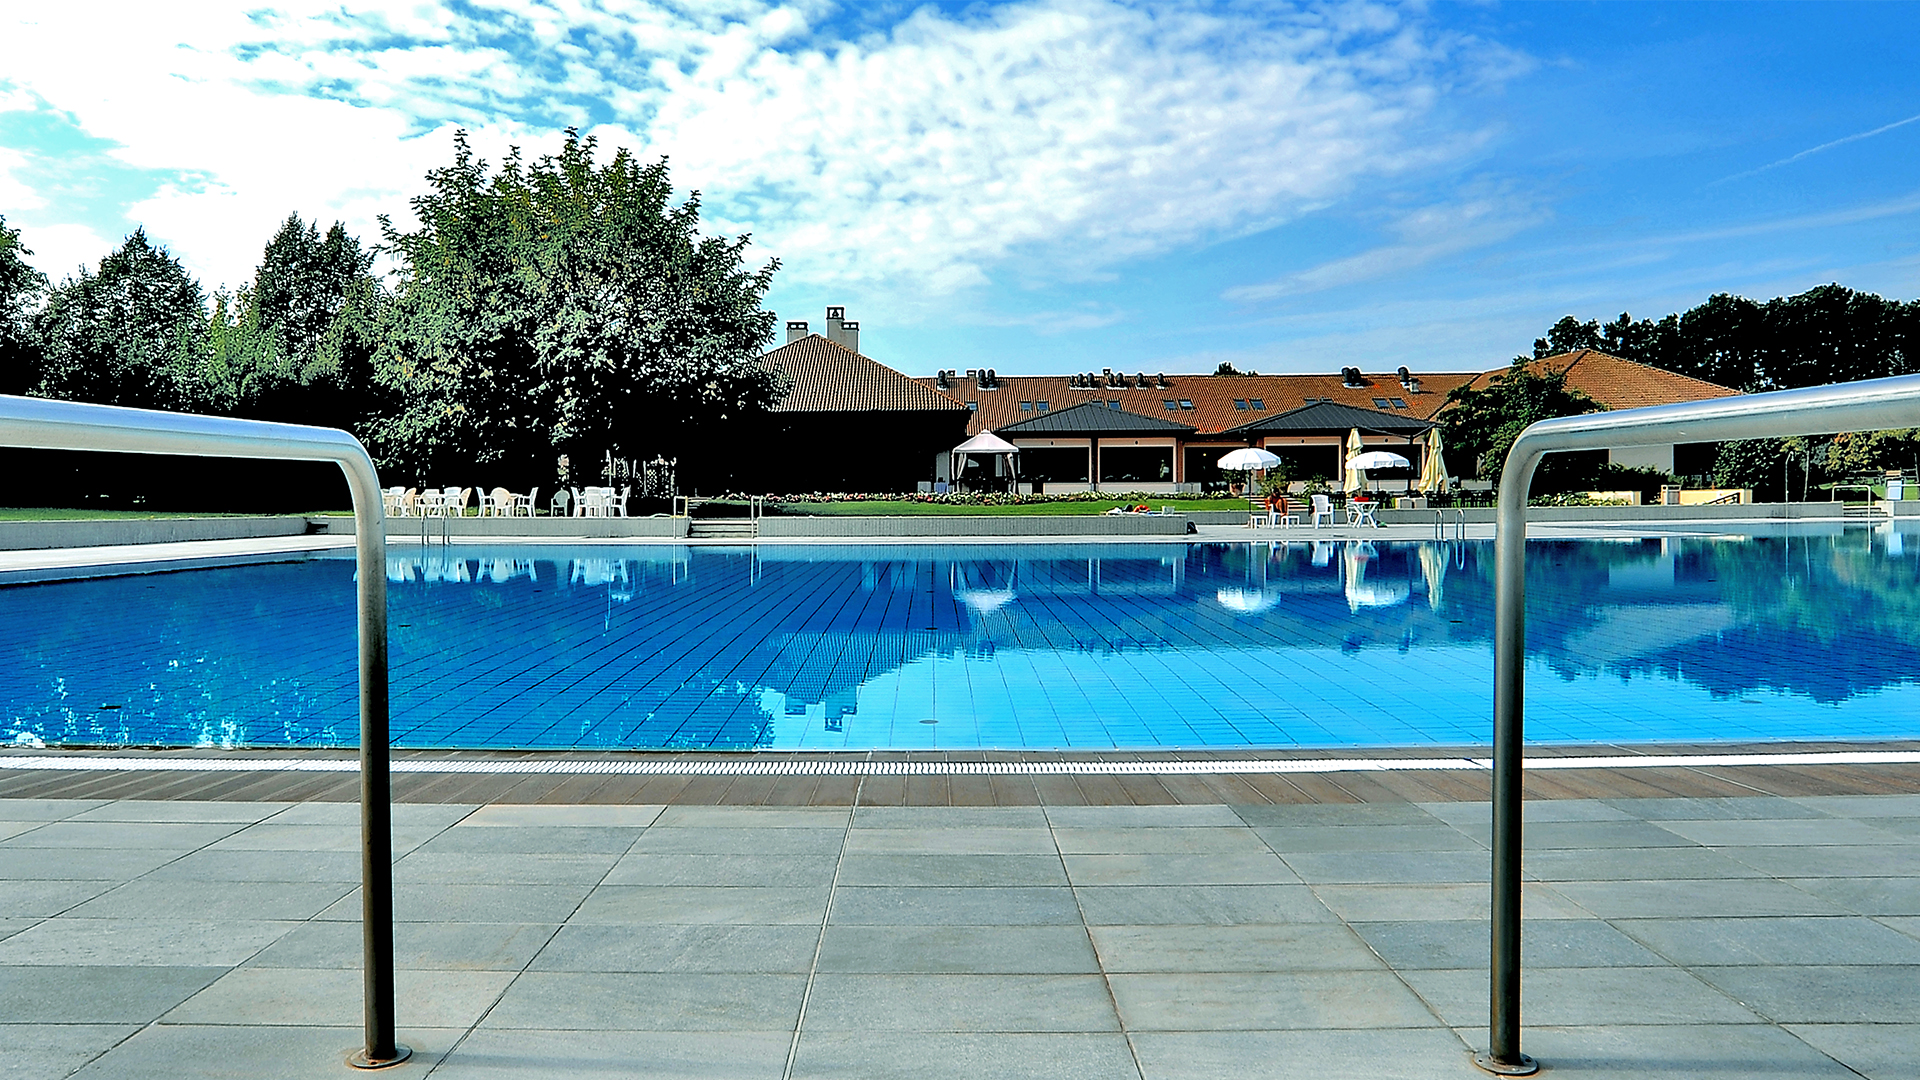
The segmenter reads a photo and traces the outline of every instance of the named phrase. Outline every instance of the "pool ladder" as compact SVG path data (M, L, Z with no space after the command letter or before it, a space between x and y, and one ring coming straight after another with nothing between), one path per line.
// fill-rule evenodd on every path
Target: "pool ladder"
M1433 539L1437 541L1444 541L1449 539L1448 533L1450 525L1452 534L1451 539L1463 541L1466 539L1466 516L1463 508L1454 508L1452 512L1454 516L1450 523L1447 517L1449 511L1442 509L1436 510Z

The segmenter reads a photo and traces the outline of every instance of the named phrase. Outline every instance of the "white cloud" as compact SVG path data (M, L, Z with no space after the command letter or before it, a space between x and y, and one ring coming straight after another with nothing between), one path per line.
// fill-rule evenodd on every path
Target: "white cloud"
M1457 153L1464 143L1426 128L1435 103L1451 86L1501 78L1514 58L1485 44L1428 30L1416 11L1359 5L1307 10L1143 8L1102 0L1040 0L954 16L923 7L886 31L841 41L824 36L831 10L820 3L637 4L610 0L492 0L458 15L441 6L306 1L248 14L225 4L126 5L108 17L85 5L43 5L0 29L0 67L16 87L61 110L123 162L173 179L126 211L213 282L245 278L275 223L291 210L372 233L375 213L401 211L426 169L447 160L450 128L466 125L489 158L511 141L547 143L561 123L589 125L603 143L671 155L676 182L703 190L713 227L755 233L758 246L810 282L940 295L1010 274L1033 280L1076 279L1124 261L1279 222L1350 194L1369 178L1421 166Z
M34 253L26 261L56 282L74 274L81 265L93 269L120 239L109 240L87 226L76 224L52 224L22 230L22 243Z
M1403 214L1390 228L1401 240L1327 262L1262 283L1226 289L1223 298L1241 303L1274 299L1362 283L1410 271L1444 257L1499 243L1549 217L1537 207L1505 197L1483 197L1452 203L1425 207Z

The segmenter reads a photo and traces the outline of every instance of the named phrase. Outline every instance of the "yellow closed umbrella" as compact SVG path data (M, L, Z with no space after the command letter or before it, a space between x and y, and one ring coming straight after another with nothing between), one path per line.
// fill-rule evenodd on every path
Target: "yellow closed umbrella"
M1443 490L1447 487L1449 479L1444 459L1441 433L1439 427L1430 430L1427 442L1426 457L1417 489L1424 494L1432 494Z
M1345 477L1343 489L1348 495L1365 489L1366 479L1364 470L1349 466L1345 470ZM1350 459L1365 451L1360 431L1356 428L1351 430L1347 443L1346 459Z

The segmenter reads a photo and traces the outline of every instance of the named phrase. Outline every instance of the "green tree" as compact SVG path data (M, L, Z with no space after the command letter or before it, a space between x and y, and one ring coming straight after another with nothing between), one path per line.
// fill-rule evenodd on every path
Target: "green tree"
M1522 430L1538 420L1597 412L1603 407L1582 392L1567 386L1565 371L1536 370L1533 361L1521 356L1507 371L1493 377L1484 389L1462 386L1449 393L1448 406L1437 415L1450 465L1457 474L1471 474L1498 482L1509 449ZM1544 461L1533 484L1534 492L1563 490L1559 485L1570 469L1591 473L1594 462L1569 462L1575 455L1554 455Z
M774 315L760 308L777 263L753 271L744 264L748 238L701 237L697 192L676 205L665 161L642 164L624 149L603 166L593 160L595 144L570 130L560 153L526 165L516 150L494 174L472 154L464 134L457 135L453 164L429 173L430 192L412 201L419 229L403 232L383 217L384 247L401 265L376 364L377 380L396 404L372 427L376 449L384 461L414 475L472 475L472 466L502 464L519 475L544 476L558 452L586 462L609 450L627 456L676 455L724 430L721 422L764 411L785 391L778 377L756 363L773 330Z
M291 214L267 245L252 284L233 295L210 345L211 351L224 357L238 384L236 409L249 417L342 427L359 431L377 407L372 359L379 343L379 322L385 297L371 270L373 255L337 221L325 234Z
M207 373L201 359L206 311L200 286L165 248L153 245L139 228L117 249L104 258L95 272L84 268L54 287L36 319L36 332L42 347L42 362L32 392L41 396L110 404L184 411L198 408L209 395L202 382Z
M0 393L23 394L31 387L37 376L39 352L33 326L33 317L45 295L47 278L22 258L33 253L20 243L19 232L6 226L4 217L0 217Z

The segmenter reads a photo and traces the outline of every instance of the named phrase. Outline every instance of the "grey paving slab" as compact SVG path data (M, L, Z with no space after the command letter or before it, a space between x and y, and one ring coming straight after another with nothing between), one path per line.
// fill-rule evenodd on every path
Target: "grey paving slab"
M1137 1080L1138 1074L1126 1038L1118 1033L930 1032L824 1032L809 1028L799 1039L792 1076L812 1080L854 1077L873 1080L1047 1080L1070 1077L1079 1080Z
M429 844L408 854L395 863L395 881L404 883L507 884L596 884L603 880L621 856L617 853L601 852L585 854L576 853L439 851Z
M117 800L92 807L67 819L75 821L253 823L287 810L296 804L280 802L207 801L173 800L163 801ZM0 803L0 818L4 818L5 805Z
M1669 967L1637 967L1629 968L1538 968L1523 973L1522 1010L1527 1024L1573 1026L1652 1024L1758 1024L1763 1020L1731 998L1680 969ZM1410 971L1400 973L1449 1025L1461 1028L1483 1028L1488 1019L1488 977L1485 969Z
M664 809L654 824L665 827L682 827L764 829L796 828L803 829L845 829L851 821L851 808L751 807L729 806L671 806Z
M394 961L398 968L437 970L517 971L527 966L559 928L547 924L396 922L393 932ZM316 921L298 925L247 962L252 967L361 969L363 961L361 926L358 922Z
M1608 919L1695 917L1838 915L1851 913L1841 906L1778 881L1764 879L1558 882L1552 888L1593 914Z
M1075 888L1086 922L1089 926L1167 924L1190 925L1228 925L1246 923L1332 922L1334 917L1307 887L1298 885L1197 885L1193 886L1096 886Z
M809 1031L1024 1032L1076 1031L1080 1032L1119 1031L1119 1025L1105 980L1096 975L910 974L854 974L821 972L814 979L805 1025Z
M154 869L144 877L148 881L260 882L323 882L358 883L361 876L359 853L342 851L239 851L204 849L185 855Z
M344 1074L346 1056L364 1046L363 1031L357 1027L213 1026L156 1025L140 1032L75 1074L85 1080L147 1080L158 1077L181 1080L335 1080ZM380 1077L417 1078L427 1075L459 1035L457 1031L408 1029L400 1040L413 1050L413 1056L402 1065L378 1072Z
M779 1080L783 1073L792 1036L784 1032L671 1032L495 1030L484 1026L465 1038L433 1075L444 1080L568 1080L607 1075L649 1080Z
M1420 884L1348 885L1315 885L1315 893L1327 907L1343 919L1356 922L1379 921L1466 920L1485 922L1491 914L1491 889L1487 883L1430 883ZM1593 915L1546 885L1522 883L1522 912L1526 920L1587 919Z
M1416 1029L1269 1031L1141 1032L1131 1037L1144 1080L1374 1080L1483 1080L1487 1075L1472 1066L1468 1049L1454 1035L1440 1028Z
M1096 973L1101 969L1084 928L1072 925L991 926L891 925L841 925L830 925L821 943L819 970L848 973L950 973L1039 974ZM810 961L813 941L807 941Z
M83 918L63 917L41 921L31 928L0 941L0 965L230 966L239 964L301 924L296 922L230 919L195 921L179 918Z
M1060 851L1069 854L1125 854L1234 852L1257 853L1269 850L1259 834L1249 827L1236 825L1232 827L1082 828L1054 828L1053 835Z
M1354 930L1391 966L1399 970L1452 969L1486 970L1490 961L1490 926L1487 920L1434 921L1355 923ZM1522 953L1524 968L1664 966L1669 962L1609 924L1598 920L1560 920L1522 919Z
M1701 1077L1735 1080L1774 1078L1853 1078L1855 1074L1786 1031L1767 1025L1693 1025L1574 1027L1532 1025L1523 1031L1522 1046L1528 1054L1545 1063L1555 1073L1597 1080L1637 1080L1662 1077L1685 1080ZM1482 1043L1487 1037L1483 1029L1475 1034Z
M977 885L981 886L1066 885L1067 878L1059 855L883 854L849 854L841 861L838 880L841 885Z
M73 908L68 914L87 919L174 919L207 922L254 920L302 920L311 918L344 896L354 886L341 882L249 882L245 888L236 888L233 882L178 879L157 880L144 878L120 885Z
M10 821L0 820L0 840L19 836L43 827L48 823L44 821Z
M1490 873L1490 855L1484 850L1456 850L1452 851L1290 853L1284 856L1290 867L1308 882L1343 883L1486 882Z
M117 886L120 882L79 879L75 880L0 880L0 910L10 916L36 918L57 915Z
M572 919L575 924L619 923L628 924L797 924L819 926L825 915L829 890L825 887L602 886L591 892Z
M1815 1048L1872 1080L1920 1080L1920 1024L1793 1024L1786 1027L1791 1033Z
M806 976L772 974L628 973L529 971L521 975L489 1014L484 1028L498 1031L508 1029L642 1031L793 1031L806 985Z
M0 939L17 934L41 922L42 918L32 917L23 917L21 918L0 918Z
M358 853L363 845L357 819L352 826L317 824L289 824L276 817L231 833L212 845L212 850L297 851L303 852L328 851ZM407 826L396 823L392 831L391 847L394 854L403 854L430 840L442 830L442 826ZM174 828L211 828L215 826L170 826Z
M1696 842L1662 826L1672 823L1652 823L1631 819L1595 821L1548 821L1529 823L1523 829L1523 849L1529 853L1571 849L1583 851L1614 848L1649 848L1694 846ZM1490 845L1490 826L1476 826L1462 829L1482 845Z
M1319 970L1383 970L1380 960L1349 928L1335 923L1290 924L1099 926L1089 928L1103 970L1111 973L1174 972L1277 972Z
M131 1025L49 1024L0 1023L0 1057L9 1080L55 1080L64 1077L141 1029Z
M826 886L833 881L838 859L837 853L821 855L758 855L656 854L630 853L620 859L608 873L603 882L608 885L798 886Z
M558 805L532 804L491 804L480 807L458 821L461 827L489 826L496 827L598 827L643 828L653 824L665 808L659 805L628 804L580 804Z
M51 822L0 842L3 847L40 849L49 848L173 850L182 853L202 847L234 834L245 826L240 823L83 821L66 820Z
M1913 991L1920 983L1920 967L1887 965L1873 966L1803 966L1700 967L1699 976L1773 1021L1785 1024L1865 1023L1920 1024L1920 995Z
M614 972L774 973L805 974L812 965L820 934L817 923L809 925L570 925L561 929L533 963L534 970Z
M1055 829L1114 829L1168 827L1243 827L1245 822L1231 807L1223 805L1147 805L1143 806L1048 806L1044 808L1045 817Z
M1910 839L1853 819L1826 818L1822 819L1764 820L1662 821L1657 827L1703 845L1721 847L1786 846L1839 846L1896 845L1908 843Z
M1649 848L1614 848L1530 851L1524 855L1523 868L1526 875L1544 881L1646 880L1762 877L1761 871L1738 861L1717 850L1693 845Z
M443 830L419 847L418 851L440 854L465 853L500 855L525 853L564 854L589 854L602 853L616 856L625 853L642 834L639 828L575 825L565 826L524 826L512 828L460 824Z
M1341 971L1118 974L1108 976L1121 1017L1129 1032L1162 1031L1399 1028L1433 1025L1435 1017L1399 979L1386 970Z
M591 889L583 884L535 885L490 884L474 885L437 883L429 884L396 884L393 891L395 921L560 923L568 919ZM363 904L357 888L316 916L328 920L359 920Z
M100 806L107 805L108 800L66 799L31 799L9 798L0 800L0 821L45 821L60 820L73 817Z
M0 1014L13 1023L148 1024L227 972L221 967L31 966L0 966Z
M1049 823L1045 810L1039 806L991 807L905 806L861 806L854 809L850 825L856 829L874 828L894 829L1047 828Z
M1897 931L1910 937L1920 938L1920 917L1908 916L1880 916L1877 921ZM20 920L25 923L32 920Z
M46 849L0 849L0 881L73 880L86 879L124 881L148 872L182 857L182 853L173 849L100 849L70 848L53 851Z
M1062 857L1068 878L1077 885L1185 885L1296 884L1301 881L1279 857L1269 852L1211 852L1201 853L1105 854L1073 854Z
M1920 839L1920 817L1902 817L1870 818L1855 819L1861 823L1872 827L1883 832L1888 832L1910 840Z
M1841 817L1869 818L1920 817L1920 793L1858 796L1817 796L1797 797L1789 801L1816 812ZM0 810L0 817L7 816Z
M1874 916L1920 916L1920 882L1904 877L1831 877L1827 878L1782 878L1787 885L1832 901L1851 911Z
M847 854L927 854L1028 855L1057 856L1053 834L1045 827L978 827L962 829L886 828L869 827L852 831L846 838Z
M792 828L742 828L696 827L672 828L656 824L641 835L631 850L638 854L676 854L681 853L759 855L838 855L848 834L846 829Z
M1263 827L1255 831L1274 850L1282 854L1320 852L1338 853L1363 851L1382 852L1465 851L1484 852L1483 845L1460 830L1444 824L1437 823L1428 825Z
M1635 817L1610 800L1548 800L1528 799L1523 804L1523 823L1626 820ZM1490 826L1491 811L1489 802L1447 802L1417 804L1433 816L1463 828L1486 828Z
M266 1026L320 1026L350 1024L361 1020L363 1005L363 980L359 970L244 967L232 970L164 1015L167 1024ZM405 1028L466 1028L477 1022L515 976L507 972L402 969L395 972L398 1025Z
M1772 796L1751 797L1614 799L1605 800L1608 804L1636 817L1649 821L1672 820L1778 820L1824 818L1830 816L1815 805L1803 800Z
M1721 853L1768 875L1784 878L1813 877L1920 877L1920 843L1896 847L1885 845L1844 846L1755 846L1719 848Z
M1013 925L1080 924L1080 912L1071 889L1064 887L945 887L845 886L835 891L831 923L849 925Z
M1302 827L1323 826L1352 827L1382 825L1432 825L1442 822L1422 804L1402 803L1352 803L1348 804L1319 804L1237 805L1231 808L1246 824L1256 827Z
M1838 964L1850 965L1879 964L1920 965L1920 943L1896 930L1864 917L1785 918L1625 919L1615 922L1619 929L1682 966L1727 965Z
M270 819L274 824L297 825L332 825L358 829L361 811L358 801L345 802L309 802L295 805ZM419 803L394 803L391 807L392 820L396 828L445 828L463 819L478 809L478 805L466 804Z

